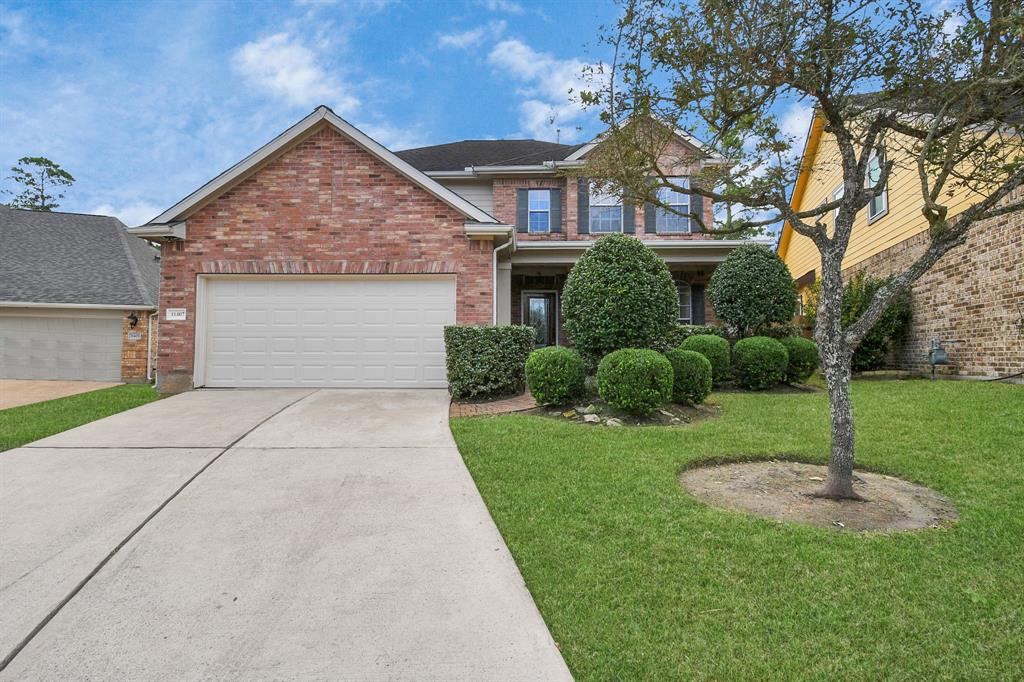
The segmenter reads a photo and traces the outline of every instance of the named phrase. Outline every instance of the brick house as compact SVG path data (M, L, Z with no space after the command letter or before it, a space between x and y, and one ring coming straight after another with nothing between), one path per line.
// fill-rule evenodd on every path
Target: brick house
M955 376L992 378L1024 372L1024 213L1019 212L979 222L970 229L966 243L945 255L910 288L913 320L906 338L897 345L891 361L895 367L921 373L929 372L928 351L934 341L946 348L951 364L937 367L937 373ZM912 161L895 164L884 192L856 217L843 266L844 279L861 272L880 279L904 270L928 247L928 224L921 211L923 203L916 166ZM802 165L791 202L795 211L807 210L839 195L842 190L838 149L833 137L825 133L823 117L818 112L813 120L805 144ZM810 239L795 233L787 223L780 236L778 252L790 269L805 297L820 270L820 255ZM980 194L961 186L945 199L951 218L979 199ZM1004 201L1017 203L1024 195L1024 189L1018 188ZM869 172L877 172L881 160L872 157ZM890 150L904 149L906 145L889 145Z
M711 272L739 242L712 239L682 218L600 195L564 172L581 166L596 143L570 146L527 140L468 141L397 152L389 151L323 106L134 233L163 243L158 387L169 392L204 386L445 387L443 325L528 323L538 330L539 344L567 342L560 330L559 295L571 265L602 233L623 231L646 241L670 266L680 291L680 322L698 323L715 320L702 291ZM713 159L682 133L673 151L673 172L683 177ZM710 220L712 206L698 202L692 208ZM686 195L674 199L686 208Z
M107 216L23 210L0 206L0 379L41 379L145 382L151 374L156 352L149 332L156 323L159 276L159 252L142 239L129 235L120 220Z

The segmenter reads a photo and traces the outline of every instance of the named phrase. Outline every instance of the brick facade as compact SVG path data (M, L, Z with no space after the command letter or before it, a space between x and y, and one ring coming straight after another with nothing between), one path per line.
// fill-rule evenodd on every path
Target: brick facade
M937 367L937 374L971 377L996 377L1024 371L1024 211L984 221L972 227L965 244L949 252L913 285L911 292L913 322L908 336L895 350L894 362L899 368L921 372L931 372L927 360L931 339L940 340L947 351L952 365ZM885 277L905 269L928 245L928 235L925 231L869 258L844 272L846 278L863 271L874 277ZM1010 201L1020 201L1024 196L1024 189L1018 189Z
M162 253L161 309L186 308L186 321L163 321L160 326L158 386L170 391L191 388L195 343L196 277L206 273L316 274L398 274L453 273L457 276L457 322L471 324L488 324L492 317L491 242L469 240L463 231L465 217L326 125L317 129L187 218L187 240L167 245Z
M147 351L149 350L148 321L152 313L155 336L158 316L156 312L127 310L122 317L121 348L121 378L124 383L144 383L147 379ZM135 327L131 327L131 316L133 312L137 318L137 323ZM155 358L155 346L152 350Z

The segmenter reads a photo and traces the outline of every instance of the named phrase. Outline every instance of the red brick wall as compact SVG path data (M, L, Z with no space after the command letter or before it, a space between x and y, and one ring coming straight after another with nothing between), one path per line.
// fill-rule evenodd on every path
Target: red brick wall
M197 273L333 274L453 273L457 275L457 321L466 324L487 324L492 318L491 242L469 240L463 232L464 216L393 170L331 128L322 127L199 210L187 220L187 240L162 249L160 309L186 308L187 321L160 321L158 383L169 390L190 388L194 357L195 293Z
M128 310L124 312L122 319L121 376L122 381L129 383L144 383L146 380L148 340L148 318L151 312L139 310L135 311ZM137 317L137 325L132 329L130 318L133 311ZM133 334L139 335L137 339L131 339ZM157 324L154 318L154 329Z

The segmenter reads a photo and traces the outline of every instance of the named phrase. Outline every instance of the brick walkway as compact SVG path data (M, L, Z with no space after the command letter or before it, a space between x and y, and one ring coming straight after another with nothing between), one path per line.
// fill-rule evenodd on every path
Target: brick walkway
M488 402L474 403L461 403L451 402L449 410L450 418L477 416L494 415L528 410L536 406L535 401L529 391L520 395L505 399Z

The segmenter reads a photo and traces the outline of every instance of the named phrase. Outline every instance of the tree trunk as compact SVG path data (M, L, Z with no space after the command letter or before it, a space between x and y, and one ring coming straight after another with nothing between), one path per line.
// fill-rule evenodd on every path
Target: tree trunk
M822 285L815 331L822 368L828 389L831 424L831 451L826 482L814 495L822 498L864 500L853 489L854 446L855 442L854 421L850 390L852 350L846 342L842 322L843 285L840 272L840 261L823 255L822 264Z

